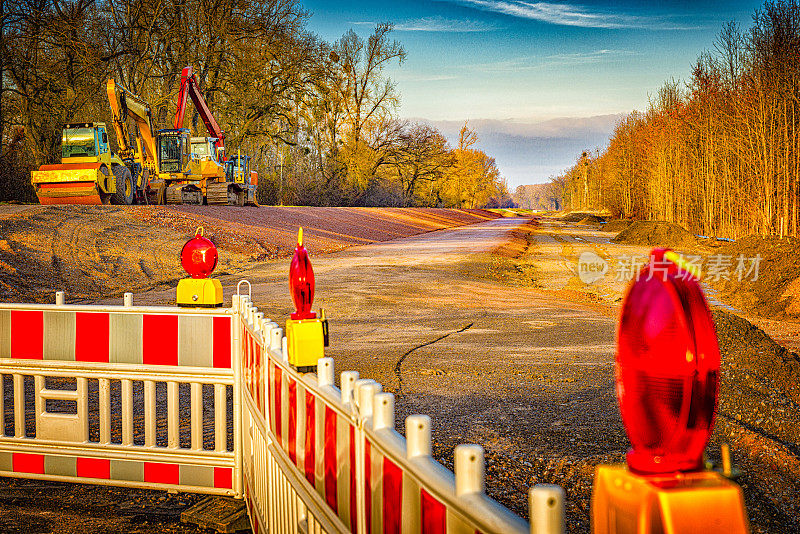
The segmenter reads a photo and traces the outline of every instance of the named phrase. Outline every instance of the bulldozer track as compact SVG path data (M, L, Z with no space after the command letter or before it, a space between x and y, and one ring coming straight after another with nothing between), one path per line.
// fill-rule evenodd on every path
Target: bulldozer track
M207 186L207 201L209 205L237 205L239 203L231 198L230 184L226 182L221 183L212 183Z

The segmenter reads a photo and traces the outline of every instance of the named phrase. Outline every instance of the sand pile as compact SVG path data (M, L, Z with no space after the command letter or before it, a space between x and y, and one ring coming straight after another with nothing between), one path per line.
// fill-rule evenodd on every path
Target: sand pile
M611 241L618 244L639 245L653 247L667 247L677 249L697 246L698 238L683 227L675 223L660 221L635 221L630 224L615 237Z
M561 219L564 222L575 222L587 224L595 224L605 222L606 218L598 215L584 212L574 212L563 216Z
M634 221L626 219L618 219L610 221L603 226L602 231L607 232L619 232L627 228Z
M722 279L710 283L735 307L743 311L755 313L765 317L800 317L800 239L791 237L780 238L776 236L757 236L753 235L742 238L719 248L713 253L730 260L732 266L729 280ZM758 272L745 273L741 280L734 269L741 260L748 270L758 256Z

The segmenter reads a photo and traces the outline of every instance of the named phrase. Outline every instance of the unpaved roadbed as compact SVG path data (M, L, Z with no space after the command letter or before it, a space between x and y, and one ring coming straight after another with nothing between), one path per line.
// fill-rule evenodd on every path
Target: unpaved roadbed
M592 251L615 267L621 254L648 253L647 247L609 243L613 235L591 225L549 220L500 219L368 245L359 245L323 255L311 250L317 285L315 307L324 307L329 315L332 344L326 354L335 358L337 371L357 370L363 378L375 378L396 395L396 429L404 433L404 416L422 412L432 417L434 457L451 470L453 446L466 442L480 443L487 451L487 492L514 511L527 516L527 488L534 483L557 483L567 490L568 532L589 532L589 501L595 464L623 461L628 444L617 409L614 388L615 326L625 283L610 278L589 287L578 279L573 267L582 250ZM795 357L745 320L718 310L716 319L724 361L718 424L708 454L717 461L720 441L731 442L734 462L745 471L742 481L754 533L800 531L800 470L798 462L798 364ZM286 282L287 257L253 260L238 251L225 252L222 258L243 263L220 267L227 302L241 277L252 281L254 303L280 324L292 310ZM70 501L67 490L60 500L74 502L62 510L54 502L0 501L0 514L33 509L74 516L75 507L86 506L84 515L101 522L104 512L76 491ZM153 209L149 217L168 217L165 227L179 245L198 220L194 212L181 213L175 218ZM175 295L170 282L136 293L136 304L169 304ZM203 220L214 233L230 232L241 239L263 239L229 221L205 216ZM119 524L126 531L130 525L109 517L108 528L74 530L104 532ZM151 532L183 532L166 520ZM359 237L360 229L336 230L337 234ZM290 252L294 237L287 228L285 253ZM131 501L116 490L124 509Z

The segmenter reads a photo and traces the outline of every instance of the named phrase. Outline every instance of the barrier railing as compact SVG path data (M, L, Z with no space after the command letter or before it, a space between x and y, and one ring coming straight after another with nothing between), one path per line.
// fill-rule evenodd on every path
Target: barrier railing
M484 468L483 449L476 445L460 445L455 452L455 475L431 458L430 418L417 414L405 420L406 438L395 431L394 395L382 392L381 385L350 370L341 374L339 388L335 387L333 359L320 359L317 373L301 374L288 365L286 341L281 328L261 314L246 295L235 295L233 302L237 356L242 373L243 455L244 492L254 532L359 532L491 533L563 532L563 490L556 486L537 486L530 491L531 510L538 512L530 525L484 494Z
M476 445L460 445L455 452L455 474L431 458L431 419L418 414L405 419L406 437L395 431L394 395L382 392L381 385L352 371L342 372L336 388L332 358L319 359L317 373L298 373L287 362L287 341L281 328L261 314L246 295L234 295L232 308L211 310L158 307L134 307L128 294L124 306L66 306L60 293L56 305L0 304L0 476L6 476L196 492L244 497L254 532L463 533L563 532L563 491L555 486L537 486L530 491L531 509L539 511L530 525L485 495L483 449Z
M126 295L127 306L64 306L63 295L57 295L57 305L0 304L0 373L3 377L0 398L0 476L8 476L187 491L241 496L238 424L237 384L231 345L233 324L230 310L201 311L178 308L134 308Z

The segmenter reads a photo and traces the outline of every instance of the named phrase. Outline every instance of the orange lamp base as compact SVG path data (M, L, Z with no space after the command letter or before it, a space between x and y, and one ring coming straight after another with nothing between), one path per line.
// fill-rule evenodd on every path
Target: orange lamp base
M707 471L664 476L642 476L632 473L624 466L599 465L596 470L591 507L592 511L591 520L593 534L674 534L691 533L714 534L743 534L749 531L742 490L738 485L714 472Z

